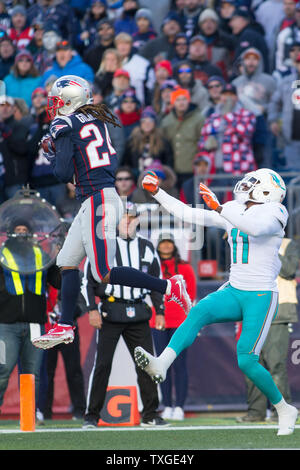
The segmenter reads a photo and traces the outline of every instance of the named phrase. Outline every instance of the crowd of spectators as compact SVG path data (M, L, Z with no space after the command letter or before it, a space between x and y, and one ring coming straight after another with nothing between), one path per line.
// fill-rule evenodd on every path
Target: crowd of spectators
M27 183L59 211L64 218L71 222L80 207L72 184L64 185L54 177L49 164L39 149L39 141L49 130L50 123L46 111L47 95L56 79L64 75L77 75L90 82L95 103L105 103L118 117L122 127L108 126L113 145L116 149L119 166L116 175L116 188L120 195L135 203L153 203L153 198L141 188L141 180L145 171L153 169L159 177L161 187L170 194L189 204L197 204L193 183L195 174L207 184L232 186L234 178L257 168L269 167L281 172L297 172L300 168L300 100L295 91L300 84L300 1L293 0L32 0L0 0L0 204L13 196ZM213 175L224 177L222 181Z
M117 151L120 169L131 177L130 197L137 202L147 202L149 198L139 184L144 171L155 168L167 190L183 200L191 200L190 183L201 155L210 174L223 175L225 184L231 185L232 177L260 167L271 167L279 172L299 170L300 133L298 129L299 104L294 94L300 72L300 3L293 0L163 0L158 2L145 0L36 0L0 0L0 134L0 203L13 196L27 182L52 204L60 208L71 198L70 188L55 179L48 163L39 152L38 143L49 128L49 121L45 111L48 92L56 79L67 74L78 75L88 80L92 87L95 103L104 102L119 118L121 128L109 127L113 144ZM218 185L220 180L208 179Z

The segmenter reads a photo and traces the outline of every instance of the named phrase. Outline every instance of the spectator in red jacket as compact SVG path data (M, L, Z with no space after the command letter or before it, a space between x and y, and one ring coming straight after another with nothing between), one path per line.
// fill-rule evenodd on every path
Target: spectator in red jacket
M163 419L184 420L184 404L187 396L188 384L188 379L186 361L186 351L184 354L179 356L168 371L166 379L161 385L162 399L165 408L162 415ZM182 260L172 234L168 233L166 234L162 233L159 238L157 249L161 262L162 273L164 279L168 279L176 274L180 274L184 277L188 294L193 302L196 297L196 276L192 267L189 263ZM155 315L151 318L150 325L153 329L153 337L157 356L159 356L170 340L171 336L186 318L184 313L178 305L173 302L171 303L165 303L165 329L160 331L155 329ZM173 410L172 406L172 389L173 379L175 386L175 406Z

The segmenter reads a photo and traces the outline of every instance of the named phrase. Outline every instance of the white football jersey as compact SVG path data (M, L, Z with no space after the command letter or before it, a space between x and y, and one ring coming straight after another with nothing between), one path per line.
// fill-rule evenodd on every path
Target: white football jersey
M154 197L168 211L186 222L207 226L214 226L226 230L231 251L231 262L229 282L235 288L248 291L265 290L278 291L276 280L281 268L281 264L278 254L284 235L284 231L288 218L288 212L282 204L273 202L253 205L246 211L246 205L233 201L223 204L221 214L214 211L197 208L192 208L169 195L164 191L160 189Z
M269 203L253 205L246 211L246 206L234 201L232 201L223 205L223 210L221 215L226 221L226 229L228 236L228 241L231 251L231 261L229 282L235 288L248 291L265 290L278 291L276 280L281 268L281 264L278 254L284 235L284 229L286 225L288 217L287 209L279 203ZM238 222L237 227L234 223L235 219Z

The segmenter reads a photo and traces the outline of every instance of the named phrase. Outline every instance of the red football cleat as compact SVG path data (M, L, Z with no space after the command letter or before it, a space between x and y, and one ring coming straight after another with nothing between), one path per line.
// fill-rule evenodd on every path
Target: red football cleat
M59 344L63 343L67 344L73 342L74 338L74 331L75 327L67 325L61 325L57 324L45 334L32 340L32 344L37 347L43 349L48 349L53 347Z
M171 289L169 294L165 294L165 298L167 302L173 301L180 305L184 311L187 316L192 307L192 303L190 298L186 290L185 283L184 279L182 275L175 275L168 280L171 282Z

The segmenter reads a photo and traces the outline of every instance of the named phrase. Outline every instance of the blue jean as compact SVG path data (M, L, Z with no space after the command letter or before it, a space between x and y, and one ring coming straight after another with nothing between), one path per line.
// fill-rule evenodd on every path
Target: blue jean
M43 350L39 349L32 345L30 334L30 324L28 323L19 322L10 324L0 323L0 406L2 405L5 392L7 388L10 376L19 361L20 372L26 374L35 374L35 384L36 400L38 396L39 381L41 364L43 354ZM44 334L44 326L41 324L41 334Z
M188 380L186 358L187 351L185 349L175 360L172 365L168 370L166 380L160 384L163 404L166 407L173 407L173 384L174 382L175 399L174 406L183 408L186 400L188 387ZM157 356L159 356L168 344L172 336L176 330L175 328L168 328L163 331L159 331L155 329L152 329L154 343Z

